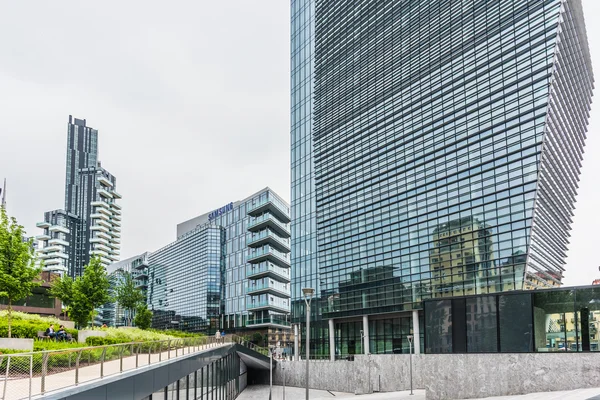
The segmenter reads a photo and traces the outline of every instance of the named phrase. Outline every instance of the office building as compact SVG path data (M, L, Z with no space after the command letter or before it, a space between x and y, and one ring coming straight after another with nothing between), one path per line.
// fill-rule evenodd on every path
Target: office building
M36 225L45 231L37 237L39 244L39 257L43 260L46 270L69 274L72 278L82 274L84 266L88 264L92 256L98 256L106 267L120 258L121 207L116 201L122 197L116 190L116 178L102 167L98 159L98 131L88 126L86 121L69 116L67 142L65 197L65 209L45 212L44 221Z
M366 3L317 0L293 0L291 28L291 115L293 322L302 323L305 315L301 287L314 287L311 353L325 358L342 357L354 350L349 342L363 340L364 352L391 353L396 348L393 339L413 332L418 351L422 346L422 303L424 299L556 286L561 284L592 95L593 78L581 0L495 0L484 2L407 1L377 0Z
M290 282L289 206L272 190L266 188L243 200L229 203L218 209L177 225L178 240L150 254L145 275L140 282L146 289L149 308L154 311L153 326L164 329L168 328L213 333L217 329L244 334L261 333L274 341L286 341L289 347L292 339L289 334Z
M146 294L145 290L147 280L146 269L148 265L149 253L147 252L110 264L106 269L110 284L110 294L113 300L98 310L99 321L100 325L105 324L110 327L114 327L127 326L129 318L135 317L128 315L128 311L123 308L115 298L118 286L123 282L125 274L131 274L137 288L141 290L145 297Z

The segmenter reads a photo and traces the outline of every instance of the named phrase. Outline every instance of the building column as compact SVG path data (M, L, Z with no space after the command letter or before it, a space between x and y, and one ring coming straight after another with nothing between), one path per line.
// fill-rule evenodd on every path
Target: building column
M328 324L329 322L329 339L330 355L330 359L331 361L335 361L335 326L334 321L333 319L329 319Z
M299 333L298 324L294 324L294 359L295 361L299 361Z
M363 331L364 335L363 342L364 350L364 354L368 354L370 353L370 349L369 328L369 324L368 315L363 315Z
M419 319L419 311L417 310L413 310L412 315L413 334L413 338L414 354L420 354L420 340Z

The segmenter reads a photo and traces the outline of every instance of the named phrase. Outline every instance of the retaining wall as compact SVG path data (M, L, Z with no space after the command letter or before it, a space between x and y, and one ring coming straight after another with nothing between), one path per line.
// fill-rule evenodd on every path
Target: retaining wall
M427 400L467 399L494 396L516 395L537 392L568 390L581 388L600 387L600 353L529 353L525 354L459 354L437 355L413 355L413 389L426 389ZM355 393L360 394L380 391L386 392L410 390L409 355L387 355L355 356L355 361L310 361L310 388ZM278 362L274 374L274 384L282 384L283 372L281 367L285 367L286 386L305 387L306 361L291 362Z

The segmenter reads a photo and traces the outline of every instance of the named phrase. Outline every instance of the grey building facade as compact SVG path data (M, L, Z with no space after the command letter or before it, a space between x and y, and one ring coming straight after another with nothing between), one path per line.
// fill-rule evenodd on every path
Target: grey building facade
M559 286L562 278L593 87L593 78L581 2L577 0L467 2L378 0L360 4L329 0L293 0L292 7L292 247L294 275L292 294L294 321L303 321L301 286L312 286L317 290L314 353L331 358L360 352L387 353L408 351L399 339L423 331L418 312L424 299Z

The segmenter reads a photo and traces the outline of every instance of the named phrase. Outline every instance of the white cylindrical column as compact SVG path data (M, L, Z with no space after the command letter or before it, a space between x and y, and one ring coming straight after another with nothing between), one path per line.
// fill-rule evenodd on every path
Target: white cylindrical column
M299 361L299 337L298 324L294 324L294 359L295 361Z
M364 350L364 354L369 354L370 352L369 328L369 324L368 315L363 315L363 325L364 337L363 342Z
M331 319L328 321L329 325L329 339L330 355L330 359L331 361L335 361L335 328L334 321L335 320Z
M414 354L420 354L420 340L419 319L419 311L417 310L413 310L412 314L413 336Z

